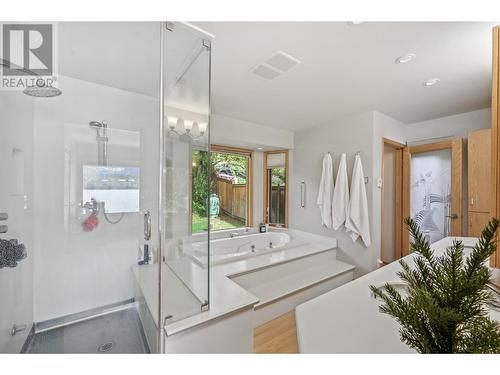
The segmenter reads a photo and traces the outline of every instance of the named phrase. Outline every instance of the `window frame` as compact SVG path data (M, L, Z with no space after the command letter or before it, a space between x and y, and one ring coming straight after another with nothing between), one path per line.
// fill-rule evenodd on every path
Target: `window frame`
M245 227L253 227L253 181L253 161L254 151L251 149L229 146L220 145L216 144L210 144L210 152L214 152L227 153L241 155L247 157L247 162L246 201L246 216Z
M276 227L276 223L270 223L269 220L269 182L269 169L267 163L268 155L275 154L285 154L285 223L281 226L287 228L289 224L288 217L289 207L288 203L289 199L289 150L273 150L271 151L264 151L263 156L263 179L264 183L263 198L263 221L267 224Z
M253 169L254 150L250 149L214 144L211 144L208 150L202 150L200 151L227 153L241 155L247 157L246 196L246 212L245 227L253 227L253 194L254 190ZM192 184L189 184L190 208L190 216L192 221ZM190 154L190 176L192 176L192 153L196 148L192 147ZM210 232L220 232L232 229L224 229L216 230L210 229ZM191 235L197 235L205 232L193 233L191 227L190 232Z

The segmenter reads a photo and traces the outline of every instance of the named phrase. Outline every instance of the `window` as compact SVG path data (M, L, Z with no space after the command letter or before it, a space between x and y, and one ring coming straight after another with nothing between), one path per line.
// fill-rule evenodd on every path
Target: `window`
M212 230L220 230L238 228L252 225L251 214L252 201L251 190L252 150L211 145L210 162L206 151L198 150L192 150L192 189L191 193L192 217L192 233L205 232L210 224ZM210 179L207 177L210 170Z
M243 227L252 225L251 214L251 182L252 154L251 150L218 146L213 146L209 163L207 151L192 150L192 233L206 231L211 224L211 230L219 230ZM210 180L207 176L210 169ZM210 201L210 212L207 210Z
M83 202L89 202L92 198L99 202L104 202L106 213L124 213L139 212L139 187L140 167L103 166L83 165L83 194L82 198Z
M287 188L288 184L288 151L283 151L269 151L264 153L264 219L267 224L278 226L288 226L287 210L288 192Z

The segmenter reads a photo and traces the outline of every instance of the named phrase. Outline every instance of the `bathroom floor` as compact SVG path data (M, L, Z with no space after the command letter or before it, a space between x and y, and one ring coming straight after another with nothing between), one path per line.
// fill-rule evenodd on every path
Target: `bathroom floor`
M291 354L298 353L298 346L296 332L295 315L295 311L291 311L259 326L254 329L254 353L269 354L275 354L282 353Z
M89 353L93 354L104 353L150 353L143 336L142 328L137 311L134 307L126 309L101 316L85 321L35 334L27 349L27 353Z

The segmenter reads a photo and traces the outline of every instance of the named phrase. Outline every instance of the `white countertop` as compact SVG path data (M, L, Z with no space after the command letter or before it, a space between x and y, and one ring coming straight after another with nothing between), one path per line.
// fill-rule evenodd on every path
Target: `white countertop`
M292 234L299 235L303 238L310 239L310 243L302 244L294 247L268 253L234 262L217 265L210 268L210 307L208 311L198 313L171 323L164 328L168 336L225 315L245 309L251 308L259 302L258 298L233 281L232 277L253 271L337 248L337 242L335 238L320 236L300 231L290 230ZM196 295L202 295L206 280L200 280L206 276L197 263L186 257L173 262L168 262L168 267L178 274L184 283L190 286ZM154 285L155 275L158 265L134 266L134 273L142 289L143 293L156 322L157 320L157 292L149 286ZM176 294L175 299L185 300L179 293L186 292L188 288L175 286L170 279L169 285L165 282L164 312L168 312L173 307L171 303L174 298L169 299L168 295ZM339 262L347 268L352 269L352 265ZM179 305L179 312L183 306Z
M380 313L378 309L380 302L373 299L368 285L379 285L386 282L398 280L397 273L401 268L397 261L392 263L301 305L296 308L297 333L300 353L410 353L415 352L401 341L398 330L399 326L395 319L388 315ZM444 251L452 242L455 238L449 237L435 243L431 246L438 254ZM462 240L466 247L472 247L477 243L477 238L456 238ZM500 321L500 312L491 310L490 314L492 318ZM414 255L410 255L404 258L411 265ZM500 279L500 270L494 270L494 275Z

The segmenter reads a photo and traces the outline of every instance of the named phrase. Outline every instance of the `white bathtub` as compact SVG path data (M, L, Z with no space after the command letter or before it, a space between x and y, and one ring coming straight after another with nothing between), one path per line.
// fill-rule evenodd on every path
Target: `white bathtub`
M266 233L260 233L237 236L232 238L215 239L210 242L210 265L216 265L236 261L238 260L260 255L264 253L279 250L290 244L291 239L288 233L278 232L268 232ZM203 266L207 266L207 254L206 243L192 243L191 257L198 263Z

